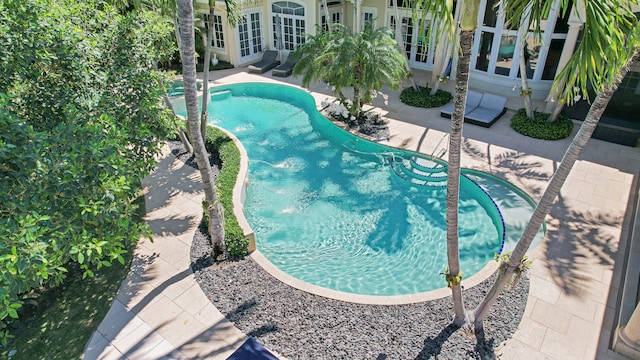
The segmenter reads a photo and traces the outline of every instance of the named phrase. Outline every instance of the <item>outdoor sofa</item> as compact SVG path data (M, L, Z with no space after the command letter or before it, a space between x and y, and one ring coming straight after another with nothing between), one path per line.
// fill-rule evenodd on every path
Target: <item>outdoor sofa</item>
M476 125L489 128L506 112L506 97L488 93L480 93L469 89L467 96L464 121ZM453 110L453 103L448 105L441 110L441 117L451 118Z
M252 73L256 73L261 74L276 67L277 63L276 59L278 55L278 52L273 50L266 50L263 55L261 60L253 64L248 66L249 72Z

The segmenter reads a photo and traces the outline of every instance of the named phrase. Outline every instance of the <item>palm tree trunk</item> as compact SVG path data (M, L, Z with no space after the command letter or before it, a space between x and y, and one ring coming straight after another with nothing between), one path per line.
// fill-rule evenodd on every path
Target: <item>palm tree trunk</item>
M559 193L572 168L587 144L611 98L635 59L634 56L621 71L612 85L606 85L604 89L598 93L584 121L565 154L558 168L552 178L540 201L536 207L512 254L504 272L504 276L500 277L494 284L483 300L473 312L474 327L482 330L484 317L514 273L519 267L537 232L549 211L555 199Z
M402 53L407 57L407 61L405 66L406 68L407 76L410 80L413 88L415 92L419 92L419 88L413 76L409 63L410 59L408 55L406 55L406 51L404 43L401 32L402 25L397 6L397 2L400 0L393 0L393 4L395 13L395 17L396 21L394 33L396 41L401 49Z
M202 137L206 139L206 130L208 122L208 105L210 97L209 92L209 65L211 57L211 42L213 38L213 27L214 7L215 3L210 2L209 6L208 27L206 35L203 33L203 38L205 49L205 53L203 71L203 84L202 107L200 124L201 128Z
M329 15L327 2L326 0L322 0L323 13L324 13L326 25L327 28L326 31L330 31L331 29L331 23Z
M565 104L564 100L560 100L553 109L553 110L549 117L547 121L550 123L552 123L556 121L562 110Z
M449 279L454 278L460 274L458 237L458 213L460 178L460 162L462 135L470 68L470 56L472 47L474 30L460 30L460 53L457 66L456 86L454 102L454 108L451 119L451 127L449 141L449 149L446 206L447 248ZM461 326L466 322L466 313L463 301L460 282L452 281L451 286L454 305L454 325Z
M193 147L189 141L188 137L187 136L183 130L181 126L178 126L177 130L179 138L188 153L193 153ZM174 108L169 99L167 94L165 93L163 97L165 104L170 111L176 116Z
M534 120L534 116L531 99L531 93L528 84L527 70L526 65L527 57L526 53L527 51L527 43L523 39L521 46L521 50L519 58L519 66L521 81L521 90L520 94L523 98L525 109L526 115L529 119Z
M188 153L193 153L193 148L182 128L182 127L178 126L177 130L179 138ZM173 116L177 116L174 108L165 90L163 96L163 100L167 109L169 109L173 115ZM155 64L152 65L155 71L159 71L157 64L153 63Z
M441 61L438 67L441 70L438 72L433 72L432 77L433 87L430 93L431 96L435 96L439 88L441 83L443 82L446 75L446 71L448 67L451 57L451 47L446 38L442 41L447 41L444 46L443 57L442 55ZM436 68L435 63L434 65L434 71Z
M180 31L178 15L176 13L173 17L174 23L174 29L176 40L177 45L181 62L183 61L183 57L181 41Z
M188 129L193 142L196 160L201 174L205 196L205 200L203 204L207 210L209 217L209 230L212 242L214 259L218 259L221 254L224 258L228 256L224 240L223 213L215 188L213 173L208 159L208 155L200 129L200 124L198 114L198 104L196 84L195 43L193 15L194 15L192 0L178 0L178 10L180 22L180 31L183 60L183 76L185 95L185 100L188 117Z

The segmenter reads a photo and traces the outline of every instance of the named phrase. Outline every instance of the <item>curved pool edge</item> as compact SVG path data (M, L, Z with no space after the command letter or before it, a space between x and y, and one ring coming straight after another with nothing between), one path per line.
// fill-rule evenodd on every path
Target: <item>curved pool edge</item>
M246 193L249 182L248 172L249 168L249 159L245 148L238 138L231 132L223 128L213 125L208 125L219 129L231 138L239 152L240 158L239 170L236 178L236 182L233 189L232 196L233 212L240 227L243 231L243 234L249 239L248 252L250 253L256 250L255 235L244 214L244 204L246 197Z
M282 282L299 290L323 297L346 302L373 305L399 305L430 301L450 296L451 292L449 288L445 287L425 292L412 294L383 296L379 295L366 295L344 292L317 286L295 278L287 274L271 263L256 247L254 232L244 214L244 205L247 189L250 183L248 171L249 167L249 158L245 148L239 139L231 132L223 128L211 124L229 136L234 142L240 153L240 166L233 191L232 199L233 207L233 212L245 236L249 237L248 251L250 257L272 276ZM470 288L475 286L486 280L498 269L498 265L494 260L490 260L483 268L467 279L463 279L463 286ZM373 142L348 132L359 139L399 150L417 154L424 156L425 154L377 142ZM336 124L325 118L327 122L339 128ZM305 92L305 90L298 87L289 86ZM216 88L212 87L210 91Z
M389 295L385 296L373 295L366 295L343 292L326 288L311 284L295 278L285 273L270 262L259 250L255 250L249 255L253 260L268 273L275 278L285 284L302 291L315 295L335 300L351 303L371 305L403 305L431 301L451 296L451 290L447 287L420 293L401 295ZM462 284L464 287L471 288L479 284L489 278L498 268L498 263L493 260L491 260L479 271L466 280L463 278Z
M246 198L246 192L250 182L248 176L249 159L245 148L238 138L228 130L215 126L229 136L237 147L240 154L240 166L233 191L232 201L234 214L245 236L249 238L248 252L250 257L263 269L272 276L283 283L302 291L327 298L352 303L372 305L400 305L417 303L440 299L451 295L450 289L445 287L425 292L403 295L382 296L374 295L366 295L343 292L322 287L297 279L287 274L274 265L256 248L255 235L244 214L244 202ZM498 264L491 259L483 268L467 279L463 279L463 286L471 288L486 280L498 269Z

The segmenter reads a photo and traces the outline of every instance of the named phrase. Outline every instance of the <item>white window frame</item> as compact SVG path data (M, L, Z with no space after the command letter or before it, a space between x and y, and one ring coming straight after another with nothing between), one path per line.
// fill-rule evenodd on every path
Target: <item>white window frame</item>
M365 28L367 22L369 21L373 22L374 28L376 27L377 15L377 9L372 7L362 7L361 9L362 23L362 30L364 30L364 26ZM366 20L367 16L368 15L369 15L371 19L370 20Z
M485 10L478 12L478 27L475 34L471 62L471 71L492 76L498 76L509 79L519 79L519 59L521 50L520 43L522 36L532 37L532 33L528 32L506 29L504 27L505 19L501 8L497 10L498 13L495 27L487 26L483 25ZM555 24L558 19L558 7L556 3L551 10L543 30L541 46L533 76L529 81L553 81L551 80L542 80L542 75L546 64L549 47L551 40L561 39L567 39L567 33L554 33ZM506 35L516 37L512 63L508 75L504 75L495 73L498 60L501 38ZM476 69L478 54L482 32L489 32L494 34L491 46L491 53L486 71ZM480 9L486 9L487 5L487 1L494 1L492 0L481 0Z
M214 14L214 24L213 39L211 39L212 47L216 49L226 53L225 44L226 40L225 39L226 37L224 33L224 28L223 19L222 15ZM205 28L208 29L208 20L209 14L204 14ZM218 46L221 42L223 46Z

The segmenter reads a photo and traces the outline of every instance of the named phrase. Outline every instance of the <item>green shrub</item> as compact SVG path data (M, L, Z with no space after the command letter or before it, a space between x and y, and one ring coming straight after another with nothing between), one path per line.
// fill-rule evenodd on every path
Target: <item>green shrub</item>
M211 64L209 66L209 71L213 71L220 70L235 68L234 67L231 63L221 60L215 66ZM204 67L204 65L200 63L196 64L196 71L198 72L202 72Z
M534 111L534 120L527 118L525 109L519 109L514 115L511 120L511 127L520 134L534 138L548 140L556 140L566 138L571 134L573 127L573 122L568 118L566 116L560 115L556 121L550 124L547 120L550 114Z
M444 105L451 101L452 97L452 93L438 89L435 95L430 95L431 89L427 87L420 86L418 93L411 87L406 88L401 92L400 97L401 101L405 104L416 107L429 108L439 107Z
M233 189L235 185L240 167L240 154L234 142L224 132L217 128L208 126L206 134L205 145L209 153L220 157L222 165L216 181L218 197L224 209L225 222L224 226L225 230L225 242L230 256L239 257L246 255L249 241L240 227L236 218L233 212ZM203 217L204 228L207 228L206 223L208 220L207 212Z

